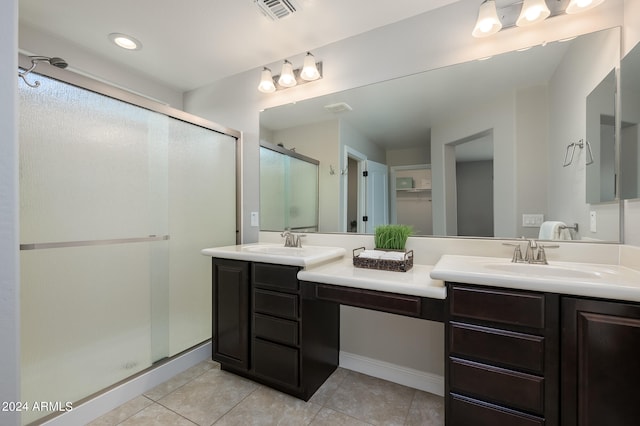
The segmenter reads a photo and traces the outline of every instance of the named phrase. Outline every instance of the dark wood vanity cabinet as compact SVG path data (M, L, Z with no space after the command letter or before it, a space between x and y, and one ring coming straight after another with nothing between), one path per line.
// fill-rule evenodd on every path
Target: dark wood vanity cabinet
M313 291L304 291L304 285L297 278L299 267L252 262L234 261L213 258L213 359L221 363L223 369L239 374L305 400L309 399L319 387L337 367L339 347L339 305L305 296Z
M448 283L448 296L446 330L445 400L446 410L445 422L449 426L517 425L559 425L559 391L558 387L559 365L558 333L559 295Z
M640 399L637 388L640 381L640 304L565 297L562 302L562 426L588 426L605 425L628 426L640 424Z

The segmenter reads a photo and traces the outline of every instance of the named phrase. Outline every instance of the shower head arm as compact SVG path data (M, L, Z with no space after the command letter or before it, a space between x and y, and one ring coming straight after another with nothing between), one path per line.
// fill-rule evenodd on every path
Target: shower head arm
M38 61L32 60L32 66L28 69L22 72L18 71L18 76L23 79L23 80L27 85L31 87L36 88L40 86L40 82L36 80L34 83L30 83L26 78L26 76L30 73L37 67Z
M18 71L18 76L23 79L26 84L31 87L36 88L40 86L40 82L36 80L34 83L30 83L25 77L33 71L34 71L37 66L40 62L46 62L52 65L63 69L67 67L67 63L63 59L55 57L53 58L42 56L30 56L31 63L32 63L31 67L26 70L22 72Z

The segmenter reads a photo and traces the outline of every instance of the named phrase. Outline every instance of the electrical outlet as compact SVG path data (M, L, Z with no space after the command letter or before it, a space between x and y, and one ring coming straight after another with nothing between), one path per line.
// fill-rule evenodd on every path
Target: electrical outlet
M522 217L522 227L540 227L542 224L544 220L544 215L542 214L523 214Z
M593 233L597 232L597 218L596 211L590 211L590 231Z

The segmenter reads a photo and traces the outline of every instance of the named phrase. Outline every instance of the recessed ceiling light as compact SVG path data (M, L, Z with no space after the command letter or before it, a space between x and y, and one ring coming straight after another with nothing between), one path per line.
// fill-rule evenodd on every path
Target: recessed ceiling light
M136 39L130 36L124 34L118 33L112 33L108 35L109 39L118 46L125 49L130 50L140 50L142 47L142 43Z

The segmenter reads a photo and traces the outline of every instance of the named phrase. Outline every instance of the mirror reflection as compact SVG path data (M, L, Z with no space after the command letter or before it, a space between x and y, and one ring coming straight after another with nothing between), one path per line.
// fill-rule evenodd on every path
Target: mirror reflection
M576 149L580 149L585 151L587 182L587 194L586 201L591 204L616 200L616 181L615 150L615 101L616 83L615 70L611 70L609 73L587 97L587 126L586 139L579 141L572 146L568 144L564 165L569 167L576 156Z
M622 59L620 70L621 102L621 153L620 157L621 165L621 195L623 199L631 199L640 198L640 175L638 168L640 161L640 135L638 128L640 121L640 44L638 44Z
M417 235L497 237L540 237L542 222L564 222L569 228L563 234L565 239L588 239L592 241L619 241L618 203L586 204L586 160L584 150L579 150L571 167L562 167L567 145L585 138L587 97L618 63L620 32L615 28L563 42L557 42L409 76L264 110L260 116L260 138L262 142L282 145L319 161L318 232L372 232L377 223L403 223L412 225ZM598 213L598 227L589 227L591 211Z

